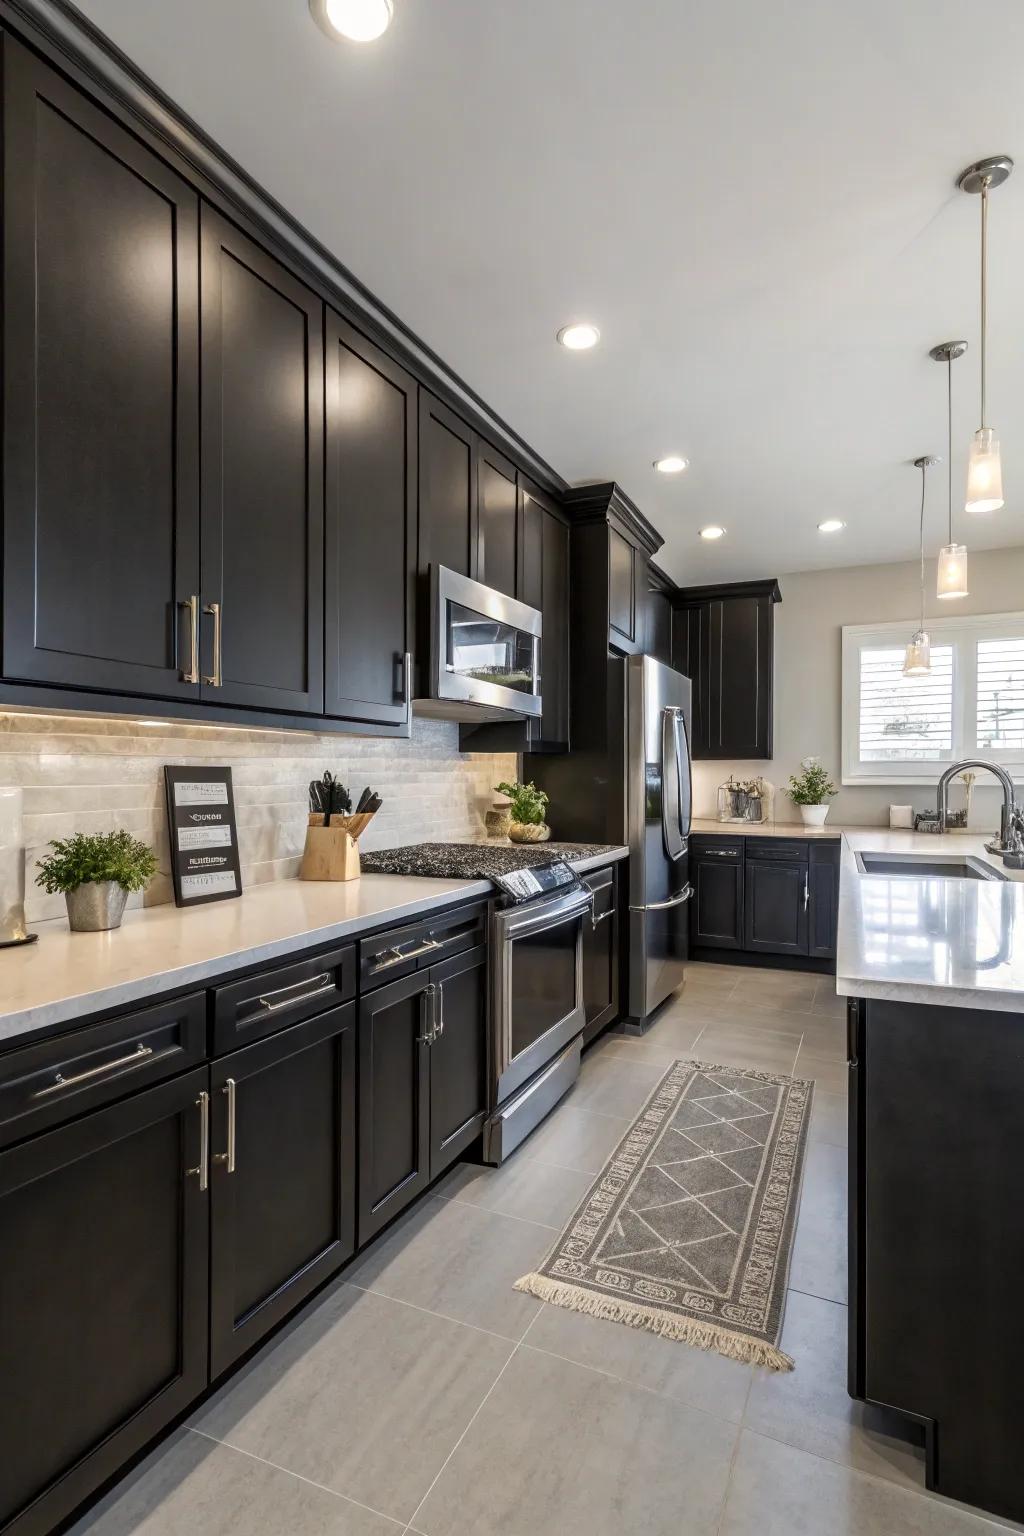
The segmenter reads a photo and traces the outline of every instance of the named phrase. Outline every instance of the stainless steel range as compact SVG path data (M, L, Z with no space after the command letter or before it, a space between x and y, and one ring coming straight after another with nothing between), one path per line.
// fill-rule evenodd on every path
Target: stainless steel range
M492 1111L484 1131L484 1161L499 1165L539 1123L579 1076L585 1014L583 993L582 940L584 922L591 920L594 895L564 862L559 861L543 867L519 870L505 876L492 876L505 896L492 913L491 1042Z

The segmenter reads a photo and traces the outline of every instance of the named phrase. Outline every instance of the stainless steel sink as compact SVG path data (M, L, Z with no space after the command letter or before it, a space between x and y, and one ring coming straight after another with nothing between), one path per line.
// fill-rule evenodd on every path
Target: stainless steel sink
M982 860L968 855L946 854L907 854L883 852L856 852L857 867L863 874L902 878L934 878L1005 881L1008 876Z

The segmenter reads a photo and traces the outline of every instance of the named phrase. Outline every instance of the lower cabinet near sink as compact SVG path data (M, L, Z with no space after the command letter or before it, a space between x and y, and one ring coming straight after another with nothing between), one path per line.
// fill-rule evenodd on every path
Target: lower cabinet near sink
M815 840L780 837L702 834L690 838L690 868L695 897L691 903L691 954L693 959L723 959L722 950L758 957L757 963L763 965L767 956L788 957L781 963L824 970L835 960L840 846L839 838Z

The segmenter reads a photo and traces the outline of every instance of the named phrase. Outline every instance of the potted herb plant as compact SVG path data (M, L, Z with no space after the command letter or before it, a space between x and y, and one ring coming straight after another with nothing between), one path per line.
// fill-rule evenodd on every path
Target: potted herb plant
M497 792L507 796L510 802L511 819L508 834L513 843L544 842L550 838L551 830L545 820L545 812L549 797L531 782L527 784L503 782L494 787Z
M809 756L801 761L802 773L790 776L789 797L799 809L803 823L810 826L824 826L829 810L828 800L837 793L837 789L818 757Z
M48 846L52 851L41 858L35 882L50 894L64 893L70 926L73 931L103 931L118 928L121 924L128 893L145 888L156 871L157 863L152 849L125 830L97 835L77 834L68 839L52 840Z

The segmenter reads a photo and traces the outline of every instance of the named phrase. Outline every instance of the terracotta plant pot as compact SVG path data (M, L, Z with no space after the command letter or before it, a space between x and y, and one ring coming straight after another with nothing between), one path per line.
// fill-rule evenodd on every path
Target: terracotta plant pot
M799 805L802 822L808 826L824 826L830 808L827 803L816 805Z
M537 843L546 842L551 837L551 829L546 823L530 824L511 821L509 827L508 834L511 841L519 843Z

